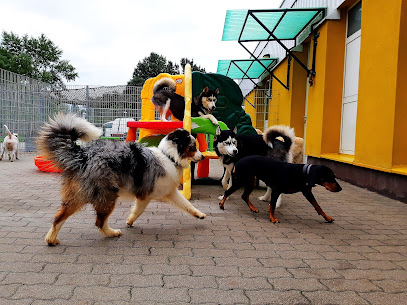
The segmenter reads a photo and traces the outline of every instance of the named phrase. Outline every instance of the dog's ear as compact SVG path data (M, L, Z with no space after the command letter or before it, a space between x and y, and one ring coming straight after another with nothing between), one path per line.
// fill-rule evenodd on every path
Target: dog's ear
M203 88L203 92L208 92L209 90L208 86L205 86L204 90Z
M177 141L184 138L189 138L190 133L186 130L182 128L179 128L174 131L168 134L167 139L173 141Z
M221 133L221 130L219 124L216 129L216 134L218 137Z
M219 88L216 88L215 93L217 96L219 93Z
M235 126L233 130L234 133L237 134L237 126Z

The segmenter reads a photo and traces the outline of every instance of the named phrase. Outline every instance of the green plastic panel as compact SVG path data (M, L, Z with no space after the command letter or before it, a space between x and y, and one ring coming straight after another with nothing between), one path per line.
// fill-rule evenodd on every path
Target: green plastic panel
M305 9L287 9L265 10L227 10L222 40L225 41L246 41L275 40L271 37L270 32L274 34L278 39L285 40L291 40L296 38L307 25L321 19L325 12L325 8L309 8Z
M223 75L227 76L233 79L256 79L260 77L266 70L260 63L253 59L247 59L243 60L218 60L218 66L217 73ZM278 60L277 58L269 58L265 59L258 59L262 64L269 69L273 67L277 64Z

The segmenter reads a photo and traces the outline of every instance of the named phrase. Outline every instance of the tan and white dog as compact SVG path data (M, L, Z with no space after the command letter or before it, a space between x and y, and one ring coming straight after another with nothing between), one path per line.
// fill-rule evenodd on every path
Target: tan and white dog
M2 146L2 152L0 158L0 160L2 160L5 152L6 153L8 154L9 161L12 162L16 159L18 159L18 147L19 143L18 136L16 133L12 134L6 125L4 125L5 128L8 134L4 139Z

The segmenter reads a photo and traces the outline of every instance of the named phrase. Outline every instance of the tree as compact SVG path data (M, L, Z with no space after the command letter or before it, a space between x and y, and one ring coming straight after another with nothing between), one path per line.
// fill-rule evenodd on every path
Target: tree
M192 71L199 71L204 72L206 70L196 65L193 61L186 58L182 58L179 65L168 60L163 56L153 52L150 55L139 62L134 70L132 79L128 82L128 86L138 86L143 85L145 81L149 78L154 77L161 73L176 74L180 74L180 66L181 66L183 72L186 64L189 63L191 64Z
M38 38L30 37L27 34L20 38L17 34L2 31L2 39L0 43L0 68L36 79L48 83L59 86L64 87L64 80L71 81L78 77L74 67L66 60L61 59L63 51L42 33Z
M179 66L169 61L163 56L153 52L150 55L139 62L134 70L133 74L133 78L128 82L128 85L142 85L148 78L153 77L161 73L179 74Z
M191 71L198 71L204 73L206 73L206 70L203 68L202 68L194 63L193 59L191 60L190 60L186 58L181 58L181 62L182 72L183 74L185 71L185 67L188 62L191 66Z

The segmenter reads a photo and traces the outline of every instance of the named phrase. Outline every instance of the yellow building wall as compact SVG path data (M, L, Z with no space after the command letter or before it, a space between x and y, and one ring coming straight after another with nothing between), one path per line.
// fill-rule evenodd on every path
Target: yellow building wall
M406 87L407 81L407 51L407 2L402 0L401 7L399 40L398 53L399 59L397 68L396 99L395 122L393 157L393 167L403 165L407 165L407 138L406 134L407 128L407 91Z
M277 90L279 93L279 107L278 112L279 124L290 125L291 109L291 100L292 90L288 90L283 87L279 82L274 79L272 81L272 86L273 90ZM286 58L281 61L277 67L273 71L275 76L286 85L287 73L288 59Z
M252 91L246 98L244 101L244 109L247 114L251 117L252 124L254 128L257 128L256 124L257 120L256 108L252 106L256 106L255 104L254 91Z
M290 68L289 91L285 88L277 81L273 78L273 90L278 90L279 94L279 107L278 112L279 120L279 124L287 125L294 128L296 136L303 137L304 135L304 121L305 109L306 87L306 78L307 80L306 71L292 58ZM274 71L274 73L285 85L287 80L288 58L285 58ZM296 52L294 53L297 58L306 65L308 55L307 48L305 45L303 52Z
M307 123L306 136L306 145L305 154L312 156L319 157L323 154L339 152L340 138L342 97L343 85L343 75L346 29L346 19L343 15L341 20L328 20L317 29L320 34L318 39L315 68L316 72L313 86L309 86L308 95ZM313 44L311 44L311 55L313 51Z
M407 126L405 118L406 114L406 78L405 73L406 65L406 39L405 35L406 25L406 3L401 0L388 1L384 0L372 0L362 2L362 22L361 53L358 108L356 130L355 164L378 169L390 170L395 162L407 164L406 148L407 144L404 132ZM400 32L400 26L404 27L404 32Z
M307 78L307 74L304 68L302 67L293 59L291 63L292 69L290 84L290 91L292 91L291 102L291 111L290 126L294 128L296 136L300 137L304 137L304 122L305 110L306 94ZM297 52L293 53L299 58L301 62L307 65L308 53L308 45L305 45L302 53Z
M355 147L355 156L339 155L341 128L341 121L347 14L348 8L358 1L348 0L341 7L341 20L327 20L317 29L320 35L318 39L314 85L308 88L308 104L305 155L338 160L360 166L396 173L407 174L407 105L407 0L363 0L362 6L361 51L359 78L359 87ZM272 88L279 91L279 123L294 127L297 135L302 137L306 86L306 73L293 59L291 65L289 91L273 79ZM273 72L281 80L286 83L288 58L285 58ZM245 107L253 122L257 122L255 109L249 105ZM302 53L295 53L305 63L308 57L306 44ZM310 55L312 59L313 43L310 39Z

